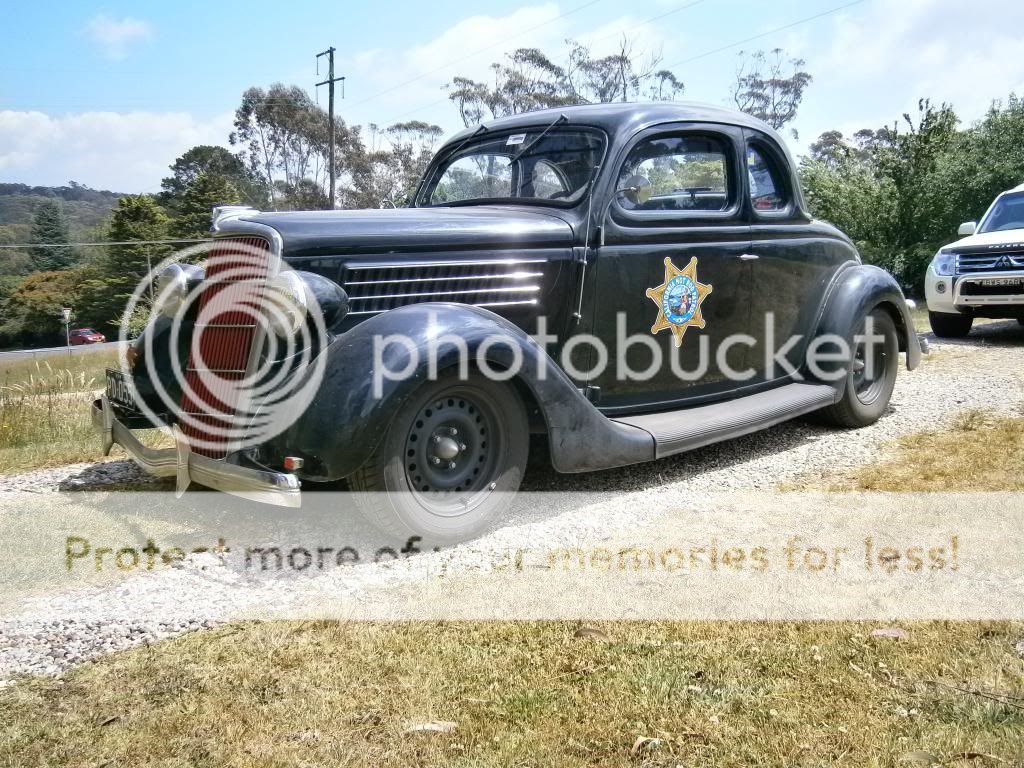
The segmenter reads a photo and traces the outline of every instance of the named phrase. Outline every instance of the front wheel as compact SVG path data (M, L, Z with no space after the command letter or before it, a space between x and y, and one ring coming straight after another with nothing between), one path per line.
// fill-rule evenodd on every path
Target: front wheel
M876 309L865 318L858 336L866 337L856 342L853 359L845 381L842 399L837 403L821 411L821 415L828 423L847 428L859 428L873 424L883 415L888 407L895 384L899 362L899 345L895 323L887 311Z
M974 318L970 315L929 312L929 321L934 334L939 338L964 338L970 334Z
M365 465L349 479L359 509L376 527L402 541L416 535L429 544L452 544L477 536L507 508L519 486L528 457L529 433L526 410L513 386L477 375L464 382L451 375L424 384L397 412L389 430Z

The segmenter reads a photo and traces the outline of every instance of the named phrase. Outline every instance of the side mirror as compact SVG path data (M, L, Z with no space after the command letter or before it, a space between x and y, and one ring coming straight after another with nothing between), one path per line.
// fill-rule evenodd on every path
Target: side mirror
M971 236L975 234L977 229L977 223L974 221L969 221L961 224L958 229L958 235L963 236Z
M617 191L623 195L628 201L634 205L641 205L650 200L653 191L650 180L645 177L638 175L633 175L627 179Z

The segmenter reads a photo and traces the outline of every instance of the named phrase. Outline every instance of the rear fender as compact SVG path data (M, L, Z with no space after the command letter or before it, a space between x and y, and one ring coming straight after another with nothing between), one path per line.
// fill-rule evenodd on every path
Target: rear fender
M900 351L906 352L906 364L909 371L917 368L921 360L921 347L906 300L898 284L891 274L873 265L856 264L849 267L838 274L828 292L817 330L816 336L834 335L844 339L851 348L862 317L880 307L891 315L896 326ZM819 366L826 371L846 370L847 360ZM839 390L844 385L841 381L829 381ZM823 344L820 349L831 351L829 344Z

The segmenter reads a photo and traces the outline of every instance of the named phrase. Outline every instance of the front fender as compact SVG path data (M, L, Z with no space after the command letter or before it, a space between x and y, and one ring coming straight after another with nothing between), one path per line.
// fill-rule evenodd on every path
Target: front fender
M900 351L906 352L906 364L909 371L919 367L922 352L908 304L897 282L890 273L873 265L855 264L843 270L835 277L826 297L823 310L817 328L817 336L836 335L851 344L864 316L877 308L883 308L891 314L896 325L899 339Z
M374 316L334 339L326 349L325 373L314 400L286 431L263 447L265 460L275 462L291 454L305 459L303 477L324 482L350 476L371 455L390 427L396 411L431 375L462 363L484 360L495 369L517 372L514 378L527 389L543 415L550 443L552 463L561 472L588 471L654 459L654 445L649 433L609 420L579 393L572 381L532 338L503 318L483 308L459 304L426 303L407 306ZM408 374L390 379L382 371Z

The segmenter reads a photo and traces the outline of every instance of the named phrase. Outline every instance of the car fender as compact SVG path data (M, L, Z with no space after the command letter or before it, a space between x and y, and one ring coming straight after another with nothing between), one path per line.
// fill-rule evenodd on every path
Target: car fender
M854 264L839 272L826 293L816 332L816 338L838 336L852 346L861 318L880 307L890 313L896 326L900 351L905 352L907 370L913 370L919 366L922 352L908 304L895 278L885 270L872 265ZM847 361L836 362L819 366L826 371L845 370ZM820 344L821 351L833 351L839 348L826 342ZM840 390L843 379L830 381Z
M323 378L313 399L288 429L261 448L261 461L278 462L287 454L304 458L303 478L326 482L349 476L365 462L386 434L398 409L432 374L431 358L436 358L435 372L482 360L522 385L542 415L550 443L552 463L561 472L589 471L654 459L653 439L645 431L607 419L584 397L564 372L529 335L503 318L483 308L459 304L425 303L394 309L368 319L333 340L322 353L326 355ZM390 379L380 369L408 374ZM465 355L456 340L464 344Z

